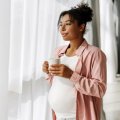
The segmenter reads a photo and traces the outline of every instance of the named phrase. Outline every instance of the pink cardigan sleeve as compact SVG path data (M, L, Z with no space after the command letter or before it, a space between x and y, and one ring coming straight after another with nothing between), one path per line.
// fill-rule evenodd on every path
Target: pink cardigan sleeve
M99 50L100 51L97 51L93 54L92 59L91 65L92 67L92 71L91 68L87 68L87 71L88 69L90 73L91 71L91 77L88 77L90 78L81 75L75 71L75 73L74 71L70 79L70 80L74 82L76 89L80 92L86 95L95 96L100 98L105 94L106 88L106 58L103 52ZM79 67L78 65L77 67Z

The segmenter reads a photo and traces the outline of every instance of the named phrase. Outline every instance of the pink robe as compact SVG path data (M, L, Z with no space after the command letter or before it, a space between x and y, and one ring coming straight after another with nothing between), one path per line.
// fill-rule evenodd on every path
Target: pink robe
M79 59L76 65L76 68L72 75L70 79L74 84L77 92L76 109L76 120L100 120L101 111L102 107L102 98L105 93L106 89L106 57L104 53L98 48L94 46L88 44L86 40L83 41L83 42L77 50L76 49L75 55L79 56ZM68 47L68 45L64 46L63 46L56 49L55 54L56 57L61 57L65 52ZM49 76L48 79L52 84L52 76ZM56 120L56 117L54 111L53 112L53 120Z

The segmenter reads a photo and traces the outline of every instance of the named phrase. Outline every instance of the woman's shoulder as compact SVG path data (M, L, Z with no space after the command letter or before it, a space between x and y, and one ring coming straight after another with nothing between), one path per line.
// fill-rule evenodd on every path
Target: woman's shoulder
M90 51L94 53L95 52L100 52L104 53L101 48L97 47L98 46L91 45L89 44L87 49L89 50L87 51Z
M57 47L56 46L55 52L60 52L65 50L68 46L69 45L62 45Z
M99 56L97 55L101 55L105 57L106 57L106 56L102 49L93 45L88 45L88 49L87 47L88 52L89 52L94 55L97 56L95 55Z
M55 56L57 56L61 53L63 52L64 54L64 52L68 46L69 45L62 45L55 48Z

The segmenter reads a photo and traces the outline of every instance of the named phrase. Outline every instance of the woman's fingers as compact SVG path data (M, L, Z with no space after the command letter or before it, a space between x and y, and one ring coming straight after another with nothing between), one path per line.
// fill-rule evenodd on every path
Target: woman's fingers
M44 61L44 64L48 64L48 61Z
M49 71L60 71L60 68L55 67L51 67L50 66Z
M47 73L48 75L49 71L48 69L49 67L48 61L44 61L42 68L43 72Z
M62 65L58 64L53 64L55 65L51 65L49 68L49 73L52 73L50 74L61 76L62 71L61 68Z
M73 73L73 71L68 67L63 64L53 64L55 65L51 65L49 69L49 73L51 73L53 75L59 76L67 78L70 78Z
M61 75L61 71L49 71L49 73L52 73L50 74L60 76Z

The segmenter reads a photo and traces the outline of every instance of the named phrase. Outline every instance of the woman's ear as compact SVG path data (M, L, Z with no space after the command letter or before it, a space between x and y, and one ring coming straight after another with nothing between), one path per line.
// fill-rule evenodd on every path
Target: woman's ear
M86 31L85 30L86 24L81 24L80 27L80 32Z

